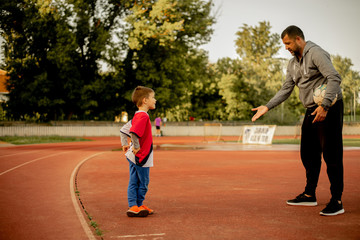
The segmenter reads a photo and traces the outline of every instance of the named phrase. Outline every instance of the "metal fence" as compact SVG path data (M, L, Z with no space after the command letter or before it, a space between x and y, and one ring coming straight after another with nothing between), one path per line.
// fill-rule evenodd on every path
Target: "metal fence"
M119 136L121 125L97 126L40 126L33 125L29 126L0 126L0 136L52 136L50 135L65 136ZM170 126L166 126L161 128L164 136L204 136L204 126ZM300 125L295 126L276 126L275 136L300 136ZM242 126L222 126L221 131L221 136L241 136L243 128ZM344 125L343 132L344 135L360 135L360 124L353 124L351 125ZM153 128L153 132L155 132L155 128Z

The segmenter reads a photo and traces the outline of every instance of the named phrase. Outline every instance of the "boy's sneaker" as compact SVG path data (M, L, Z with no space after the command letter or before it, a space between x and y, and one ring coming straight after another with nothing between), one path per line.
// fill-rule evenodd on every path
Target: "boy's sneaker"
M338 200L330 200L330 201L327 205L320 213L320 215L329 216L334 216L336 215L343 214L345 211L343 207L342 202L339 203Z
M153 210L148 207L144 205L140 206L142 207L147 210L148 210L150 216L151 215L154 213L154 210Z
M299 195L294 199L288 200L287 203L288 205L301 206L317 206L316 196L306 196L305 193L303 193Z
M139 207L135 205L128 209L127 214L128 217L147 217L149 215L149 211L142 207Z

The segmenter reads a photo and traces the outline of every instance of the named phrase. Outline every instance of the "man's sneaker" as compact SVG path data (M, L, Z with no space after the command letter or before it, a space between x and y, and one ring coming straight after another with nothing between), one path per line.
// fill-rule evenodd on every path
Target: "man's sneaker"
M150 216L151 215L154 213L154 210L153 210L148 207L144 205L140 206L142 207L147 210L148 210Z
M149 211L142 207L139 207L135 205L136 206L133 206L127 210L127 216L130 217L147 217L149 215Z
M294 199L288 200L287 203L288 205L301 206L317 206L316 196L310 196L310 197L305 195L305 193L303 193L299 195Z
M320 215L329 216L333 216L341 214L343 214L345 211L343 207L342 202L339 203L337 200L330 200L330 201L327 205L320 213Z

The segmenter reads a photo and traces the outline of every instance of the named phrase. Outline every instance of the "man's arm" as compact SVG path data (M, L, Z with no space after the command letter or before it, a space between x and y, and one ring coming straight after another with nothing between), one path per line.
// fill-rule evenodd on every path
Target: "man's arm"
M290 68L292 68L293 64L289 63L286 75L285 80L281 88L276 94L273 98L271 98L269 102L266 105L269 111L270 110L285 101L291 94L295 86L295 82L294 82L292 74L295 74L293 73L289 73L294 71Z
M331 61L330 55L325 51L320 48L313 51L312 58L314 63L322 75L326 78L327 82L327 86L325 95L322 104L310 115L316 115L312 123L324 121L327 115L327 113L334 99L339 95L341 95L341 90L340 86L341 82L341 77L334 67Z
M321 74L326 78L327 82L327 86L325 95L322 104L323 108L327 110L330 108L333 101L336 97L341 97L336 95L341 95L341 86L340 88L341 81L341 77L332 64L330 55L327 52L320 48L316 48L312 54L312 58L313 62L318 69Z
M286 76L286 79L282 87L270 101L264 106L260 106L256 108L253 108L252 111L257 111L255 115L252 118L253 123L255 121L270 110L271 109L277 106L287 99L291 94L294 88L295 84L290 73L289 72L289 66L292 64L289 64Z

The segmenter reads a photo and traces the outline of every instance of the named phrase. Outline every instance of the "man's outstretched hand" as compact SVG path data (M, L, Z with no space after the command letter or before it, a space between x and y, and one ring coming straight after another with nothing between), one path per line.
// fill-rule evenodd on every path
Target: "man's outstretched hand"
M252 118L253 123L255 121L263 115L268 112L269 108L268 110L268 107L264 106L260 106L256 108L251 109L253 110L251 111L257 111L255 115Z

